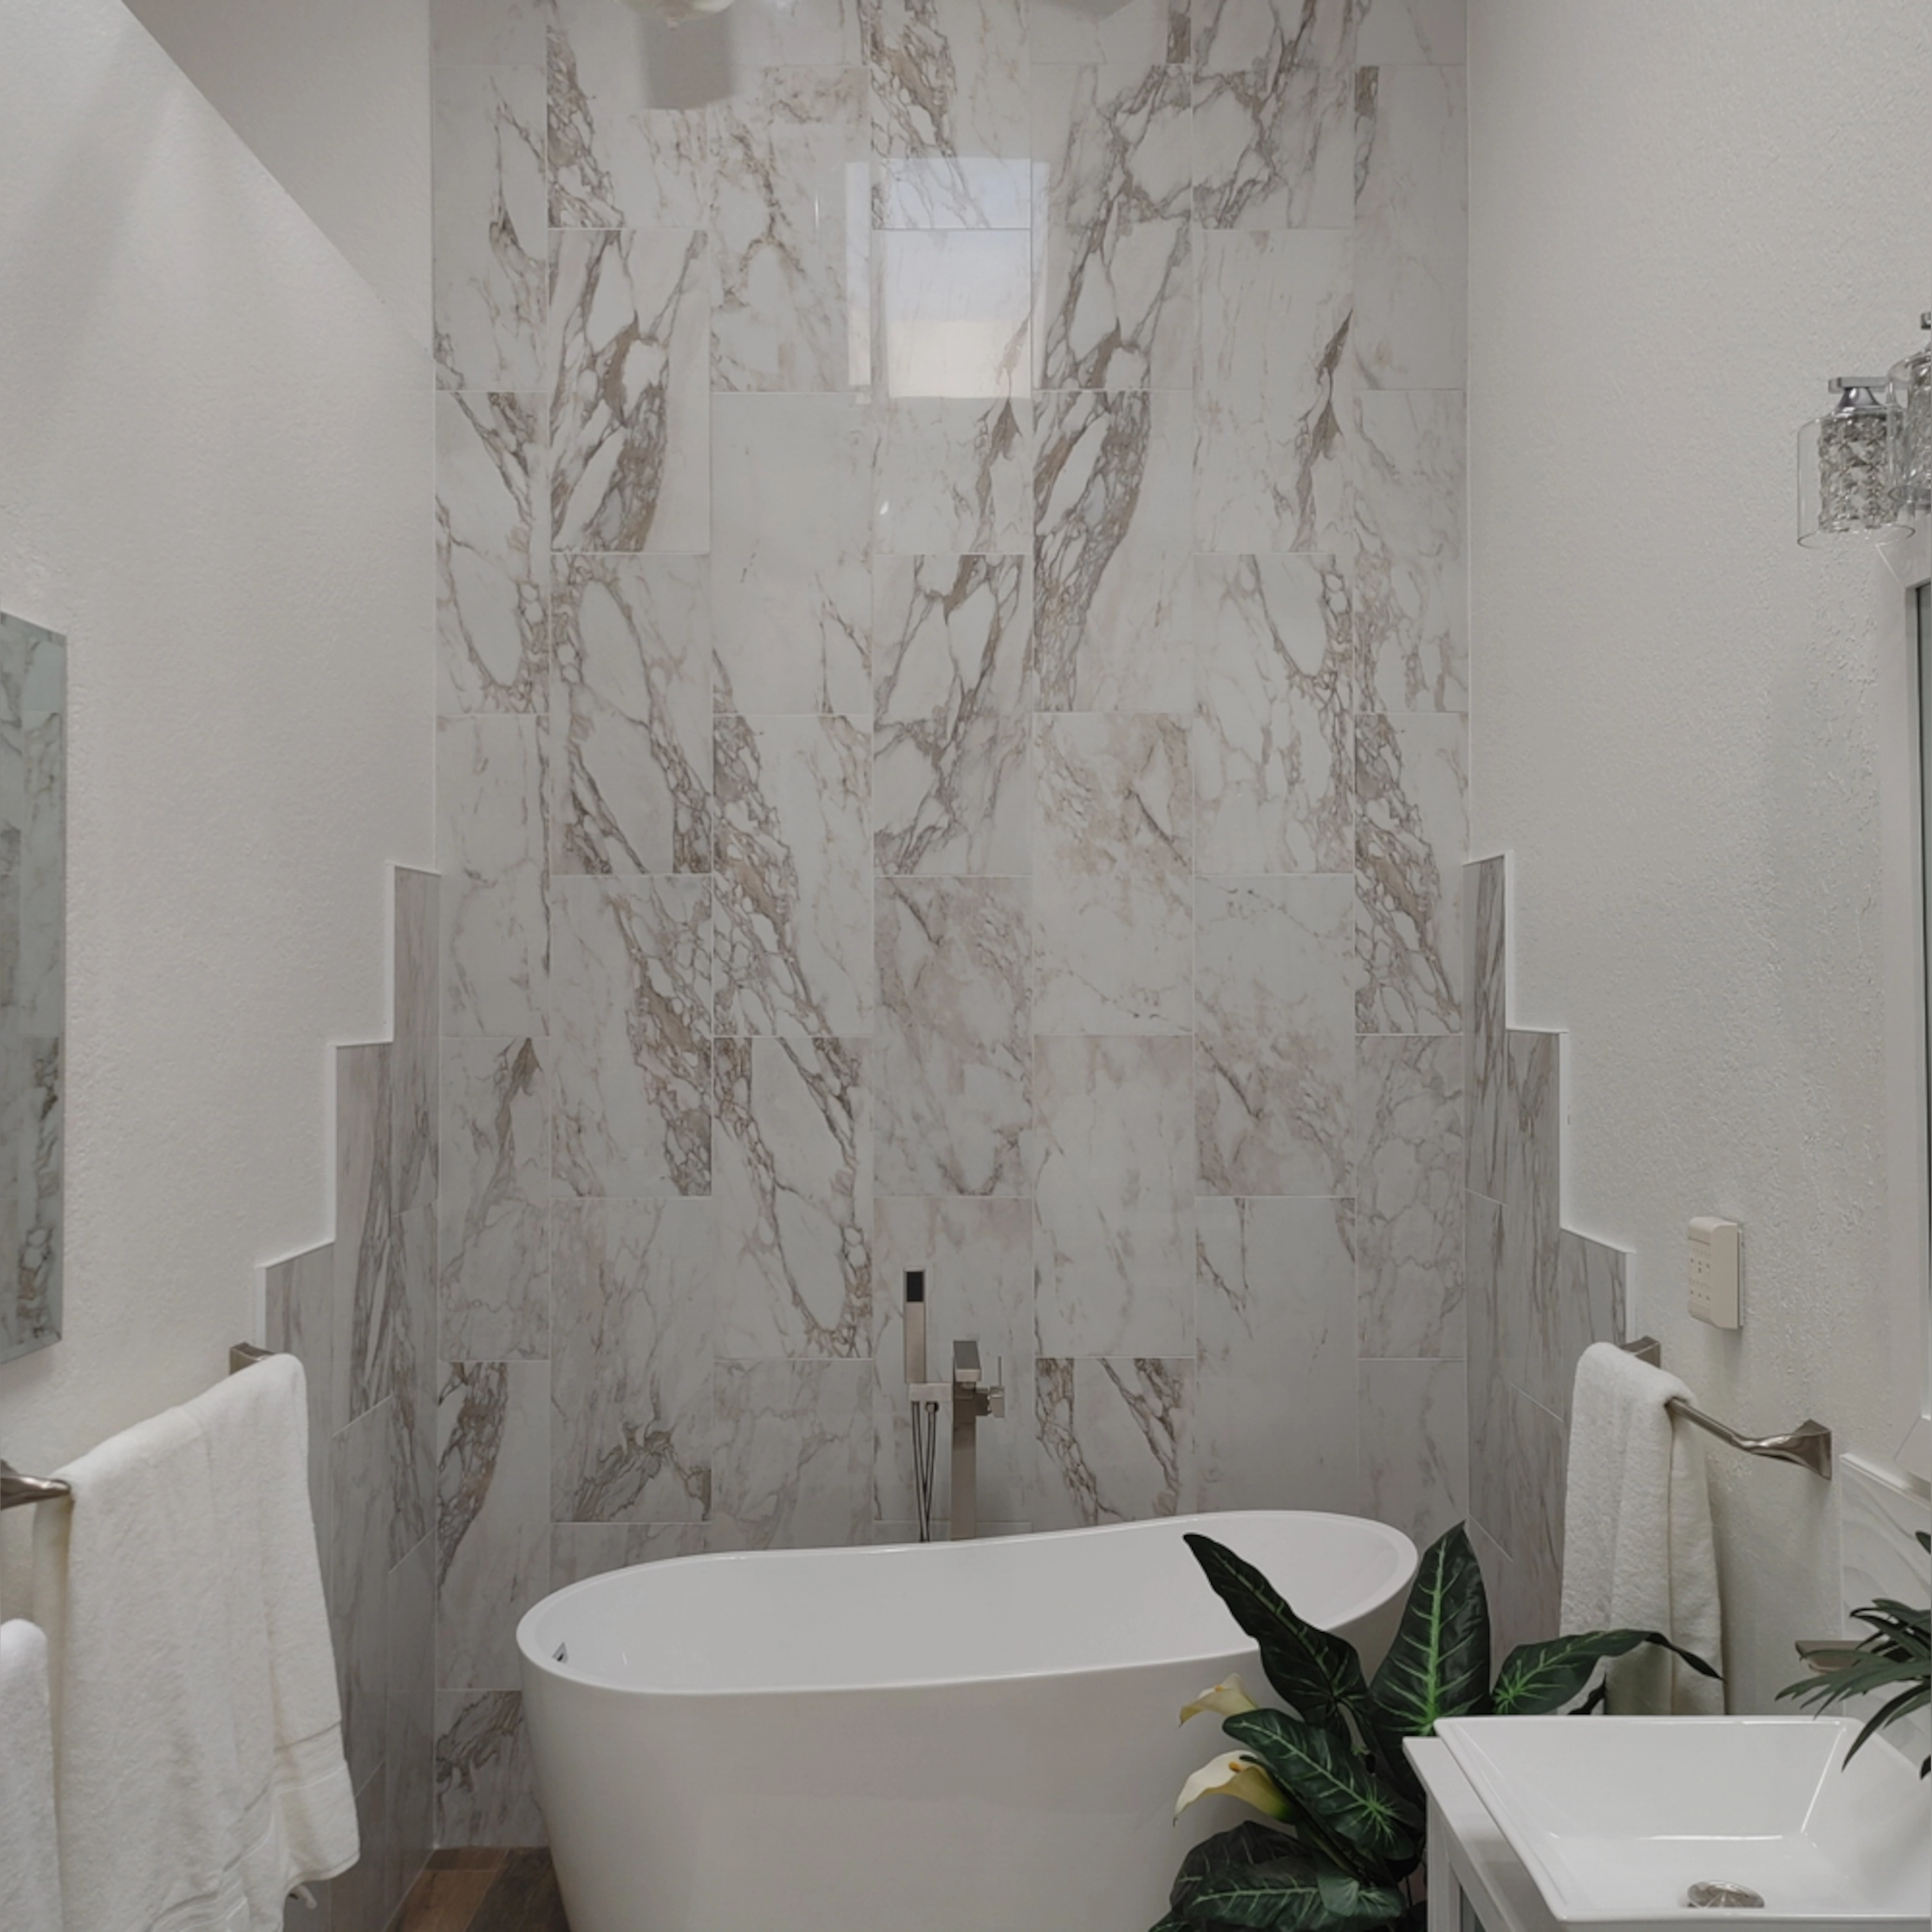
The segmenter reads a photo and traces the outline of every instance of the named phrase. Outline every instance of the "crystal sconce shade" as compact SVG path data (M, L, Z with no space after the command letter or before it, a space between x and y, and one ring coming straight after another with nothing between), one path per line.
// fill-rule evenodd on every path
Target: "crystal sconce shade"
M1902 415L1894 404L1889 377L1835 376L1828 386L1837 400L1830 412L1799 430L1798 542L1815 546L1843 536L1882 537L1905 533L1912 527L1901 501Z
M1900 485L1901 508L1908 513L1932 511L1932 342L1896 365L1891 373L1893 400L1902 417ZM1921 316L1921 330L1932 331L1932 310Z

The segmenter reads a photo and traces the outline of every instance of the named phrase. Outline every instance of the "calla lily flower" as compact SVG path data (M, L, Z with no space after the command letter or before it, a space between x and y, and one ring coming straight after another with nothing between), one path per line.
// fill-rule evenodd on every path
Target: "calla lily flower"
M1212 1711L1224 1718L1255 1710L1260 1707L1247 1692L1238 1672L1204 1692L1181 1710L1179 1721L1184 1724L1191 1718L1204 1711Z
M1242 1754L1232 1751L1213 1759L1190 1776L1184 1784L1175 1808L1175 1818L1201 1797L1217 1794L1236 1797L1274 1819L1285 1820L1289 1814L1288 1804L1281 1790L1263 1766Z

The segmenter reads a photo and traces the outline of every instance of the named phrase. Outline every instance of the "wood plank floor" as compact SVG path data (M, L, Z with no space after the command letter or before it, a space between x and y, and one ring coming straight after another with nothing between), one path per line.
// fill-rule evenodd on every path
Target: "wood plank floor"
M410 1892L400 1919L399 1932L569 1932L547 1850L448 1849L434 1852Z

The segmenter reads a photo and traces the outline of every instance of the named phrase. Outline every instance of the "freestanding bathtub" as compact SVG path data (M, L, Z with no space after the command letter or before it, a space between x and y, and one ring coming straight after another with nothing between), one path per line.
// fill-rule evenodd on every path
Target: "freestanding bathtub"
M1161 1916L1178 1858L1195 1839L1246 1816L1230 1800L1208 1800L1174 1826L1172 1809L1185 1774L1228 1745L1211 1716L1177 1728L1181 1705L1236 1669L1265 1696L1258 1658L1180 1541L1200 1528L1257 1564L1310 1620L1352 1637L1372 1666L1389 1642L1418 1556L1401 1533L1366 1520L1310 1513L1246 1511L962 1544L714 1555L666 1561L596 1576L555 1592L518 1624L526 1720L562 1893L574 1932L1142 1932Z

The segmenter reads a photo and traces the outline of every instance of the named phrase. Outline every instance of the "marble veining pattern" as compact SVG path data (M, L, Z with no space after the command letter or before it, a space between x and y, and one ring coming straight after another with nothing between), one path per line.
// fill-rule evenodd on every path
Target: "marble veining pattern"
M382 1920L428 1802L416 1737L434 1726L436 1826L447 1843L539 1838L514 1678L469 1601L673 1554L904 1536L912 1512L898 1322L904 1270L928 1269L935 1346L976 1333L1011 1397L982 1432L981 1522L1020 1530L1253 1501L1436 1520L1465 1485L1520 1627L1550 1597L1546 1514L1513 1469L1540 1414L1560 1429L1568 1352L1616 1316L1621 1257L1525 1215L1506 1024L1466 960L1457 878L1466 838L1460 0L750 0L674 30L608 0L434 0L442 1131L418 1114L426 1023L350 1057L344 1212L330 1261L278 1276L285 1321L320 1296L328 1446L367 1416L373 1630L411 1625L386 1657L425 1654L418 1605L447 1547L442 1667L380 1694L357 1762L374 1862L340 1892L337 1916ZM1474 1028L1468 1106L1488 1126L1460 1132L1463 1014Z
M1028 894L1021 880L880 879L875 908L880 997L873 1053L876 1188L884 1195L1024 1195L1030 1180L1032 1006L1029 992Z
M1034 688L1030 560L1022 556L881 557L874 567L874 716L873 794L875 861L880 874L1027 875L1030 869L1029 722Z
M556 550L696 552L709 547L710 437L707 399L701 386L710 320L706 237L699 232L562 230L553 233L549 325L554 388L549 455L551 539Z

